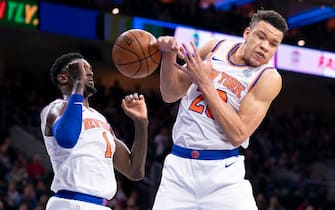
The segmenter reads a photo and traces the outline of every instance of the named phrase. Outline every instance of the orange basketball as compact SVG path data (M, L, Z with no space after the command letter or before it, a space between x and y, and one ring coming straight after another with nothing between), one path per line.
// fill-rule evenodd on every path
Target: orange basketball
M147 77L155 71L158 67L161 59L161 55L159 47L158 47L156 38L150 33L146 31L138 29L132 29L122 33L115 41L113 47L112 52L112 56L114 64L119 72L126 76L134 79Z

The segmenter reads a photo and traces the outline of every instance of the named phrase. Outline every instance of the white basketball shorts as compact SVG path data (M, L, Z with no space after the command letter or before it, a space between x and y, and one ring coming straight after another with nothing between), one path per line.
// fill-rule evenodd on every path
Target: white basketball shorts
M170 153L166 158L164 164L161 181L152 210L258 210L254 199L251 185L249 181L244 179L245 173L244 160L244 156L235 156L224 159L214 160L203 160L180 157Z

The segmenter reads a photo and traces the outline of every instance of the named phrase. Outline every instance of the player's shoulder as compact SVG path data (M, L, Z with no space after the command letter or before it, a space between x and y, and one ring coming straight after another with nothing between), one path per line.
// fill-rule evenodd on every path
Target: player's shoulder
M262 65L258 68L261 74L264 75L270 75L278 77L282 77L281 76L279 72L272 62L271 60L267 63Z
M268 63L260 65L261 66L256 67L256 72L257 70L259 79L264 78L264 79L268 79L268 77L272 78L273 79L281 79L281 76L279 72L272 62L271 59Z
M282 78L279 72L276 67L275 67L271 61L268 62L268 63L260 65L261 66L256 67L252 67L251 70L255 72L252 85L250 85L251 89L256 89L253 87L260 87L265 86L271 88L269 87L276 86L281 87L282 79ZM255 88L258 89L260 88Z
M221 39L217 38L213 38L209 40L202 45L201 45L200 49L202 50L206 50L204 49L211 51L215 46L216 45L221 41L222 41Z
M260 74L256 77L258 77L255 82L252 89L255 91L253 92L259 92L264 98L268 95L271 100L279 93L282 87L282 78L280 74L277 69L272 66L269 66L262 69L261 68Z
M221 40L218 38L214 38L212 39L211 39L202 45L199 49L199 53L202 58L205 58L206 57L208 53L212 52L215 47L218 43L220 43Z
M58 113L65 108L65 107L67 103L65 100L59 99L57 99L51 102L43 108L40 114L40 116L43 120L43 118L47 118L48 116L53 115L56 113Z
M282 77L278 70L274 67L268 67L268 70L264 73L265 75L264 76L266 80L272 81L278 83L282 83Z
M57 99L55 100L54 100L44 107L43 109L59 109L64 107L65 105L66 107L67 101L62 99Z
M222 52L223 49L223 51L228 50L230 50L235 47L239 46L242 43L232 40L216 38L214 38L210 40L205 44L202 46L204 47L200 49L209 53L209 52L213 52L214 53L218 51Z
M90 108L83 107L84 112L85 110L89 110L89 113L96 115L94 116L96 117L100 120L105 121L103 122L108 122L105 116L100 112L94 108L92 107L88 107Z

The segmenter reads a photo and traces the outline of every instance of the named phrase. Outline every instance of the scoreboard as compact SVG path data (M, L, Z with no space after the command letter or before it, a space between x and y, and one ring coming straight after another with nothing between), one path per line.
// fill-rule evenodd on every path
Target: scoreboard
M37 29L39 25L39 7L37 2L35 1L23 0L4 0L0 1L0 24L18 27Z

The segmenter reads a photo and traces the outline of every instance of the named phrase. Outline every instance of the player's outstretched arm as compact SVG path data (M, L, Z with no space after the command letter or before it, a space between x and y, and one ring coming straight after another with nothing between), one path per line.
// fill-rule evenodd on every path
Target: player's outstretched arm
M163 100L168 103L172 103L184 96L187 90L191 83L187 78L183 71L179 71L176 61L178 55L182 60L183 56L179 49L178 43L174 37L168 36L162 36L157 39L157 42L162 53L161 65L160 76L160 89Z
M143 95L139 95L135 93L125 97L122 102L122 107L127 116L133 120L135 129L134 141L132 147L130 151L125 144L118 140L116 142L116 152L114 156L114 167L118 170L123 174L130 179L135 181L143 178L145 174L145 165L147 153L148 129L148 120L146 103Z

